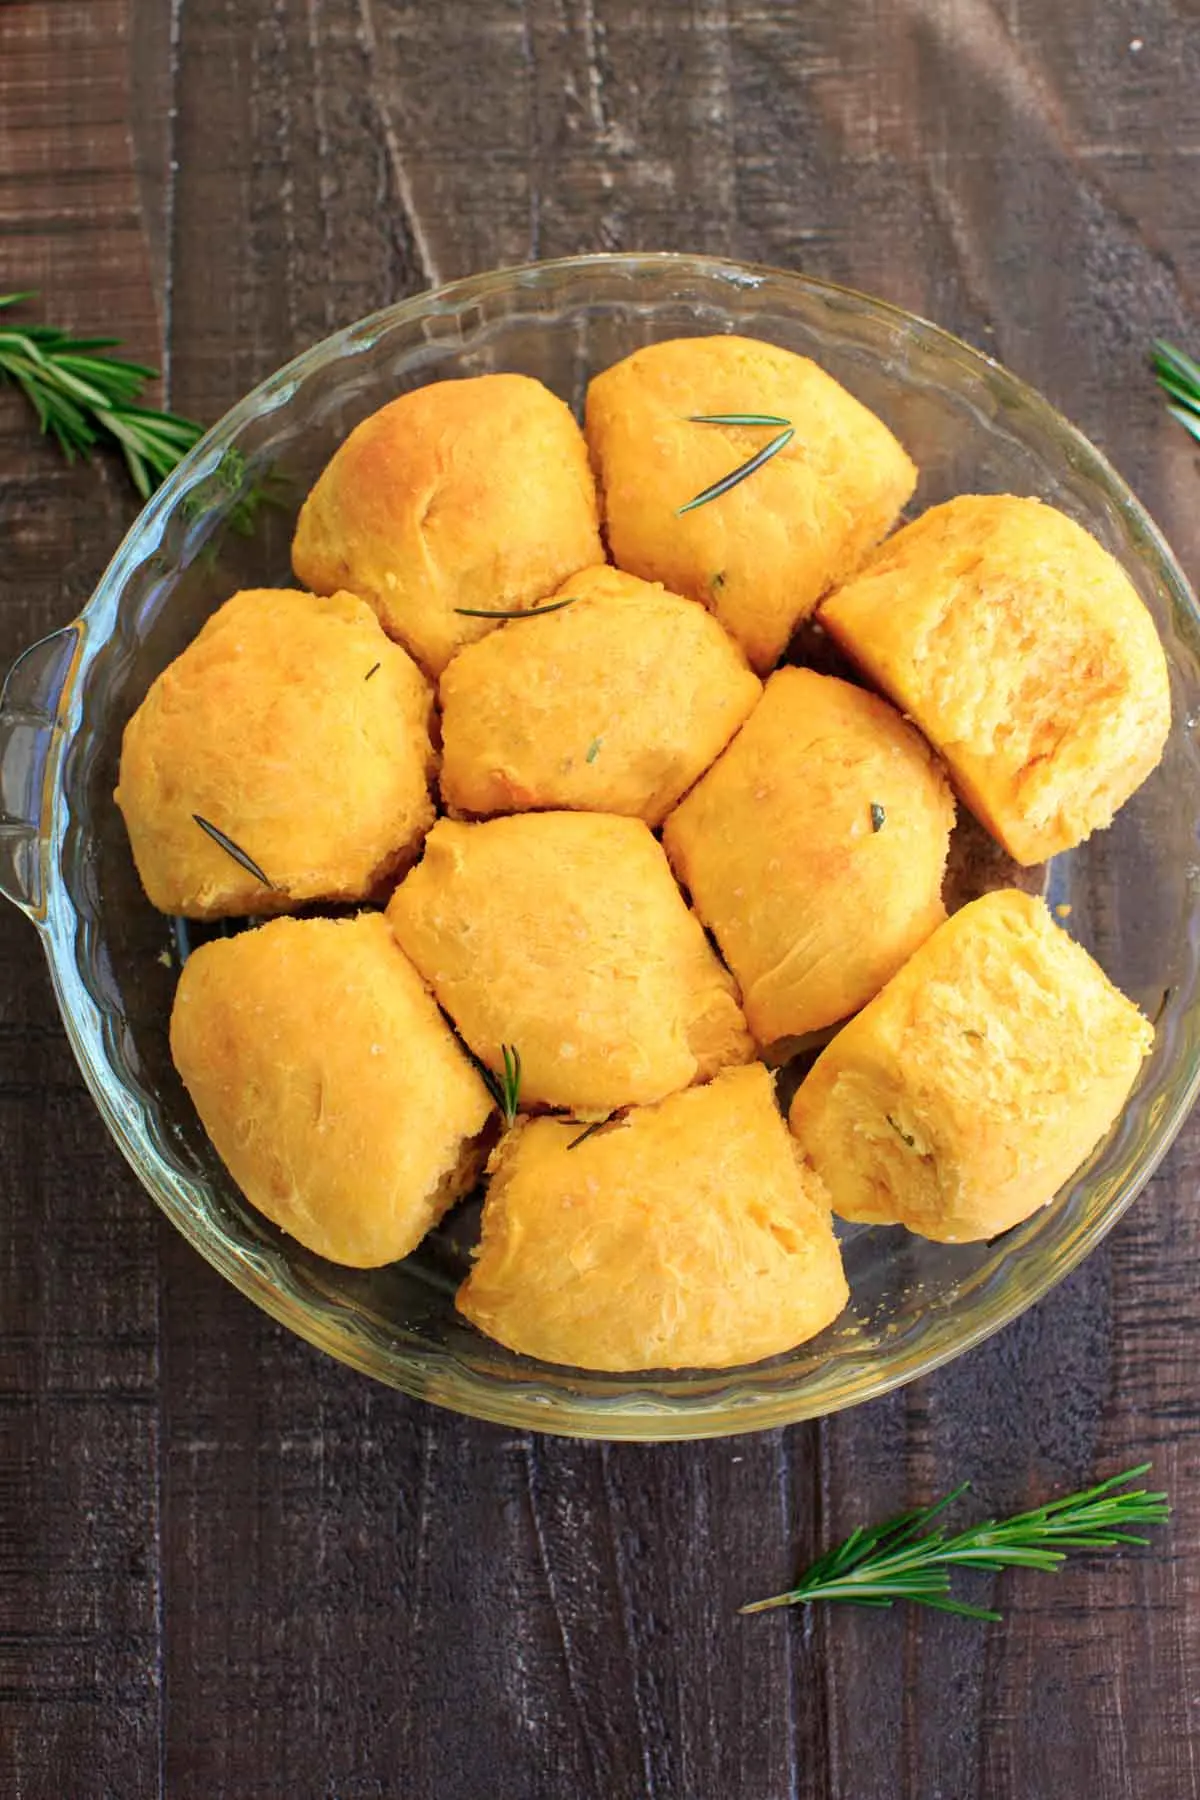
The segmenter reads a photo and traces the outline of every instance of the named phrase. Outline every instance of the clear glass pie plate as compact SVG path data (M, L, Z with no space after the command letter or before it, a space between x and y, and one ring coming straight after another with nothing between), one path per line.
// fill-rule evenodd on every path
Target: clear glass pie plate
M78 620L25 653L9 675L0 709L0 885L36 924L78 1061L109 1129L152 1197L195 1248L250 1298L304 1338L363 1372L428 1401L512 1425L594 1437L664 1439L736 1433L827 1413L867 1400L958 1355L1029 1307L1092 1250L1142 1188L1182 1122L1200 1084L1199 880L1200 766L1192 721L1200 717L1200 613L1158 530L1104 458L1042 399L993 362L927 323L872 299L798 275L697 257L586 256L483 275L391 307L323 341L261 385L204 438L141 514ZM578 409L590 375L644 343L667 336L731 331L761 336L814 358L888 421L921 466L916 509L966 490L1036 494L1081 520L1123 563L1158 623L1172 669L1174 723L1163 764L1108 830L1038 875L1050 902L1070 909L1069 928L1158 1025L1155 1049L1117 1126L1073 1182L1028 1222L995 1242L953 1247L924 1242L898 1229L854 1229L844 1238L851 1307L822 1337L766 1364L718 1373L599 1376L532 1363L475 1334L452 1306L474 1234L473 1207L461 1208L404 1263L368 1273L327 1264L278 1232L244 1203L212 1151L169 1062L167 1025L180 948L176 930L142 896L112 797L122 728L152 679L236 587L288 583L290 527L307 486L351 426L400 390L439 378L513 369L541 378ZM268 473L281 478L285 505L261 509L250 537L230 518L241 492Z

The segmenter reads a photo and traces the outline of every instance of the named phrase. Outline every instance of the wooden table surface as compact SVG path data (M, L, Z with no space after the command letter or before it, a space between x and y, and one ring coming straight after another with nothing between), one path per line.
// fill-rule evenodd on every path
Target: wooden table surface
M1200 1794L1200 1492L1198 1124L1186 1130L1140 1202L1088 1265L1013 1327L936 1376L846 1416L770 1434L699 1445L610 1447L515 1434L412 1403L328 1361L256 1312L171 1233L110 1144L72 1060L30 927L8 911L0 920L0 1788L4 1800L810 1800L1178 1800ZM1143 365L1153 333L1200 344L1200 5L1182 0L189 0L0 0L0 289L40 288L48 316L84 330L111 329L166 373L174 406L210 420L284 359L339 324L437 281L495 265L597 248L697 249L753 258L829 276L940 320L1041 388L1110 453L1200 573L1200 470L1187 438L1164 417ZM997 1582L1002 1627L910 1612L738 1618L739 1601L783 1585L796 1563L855 1523L972 1478L979 1508L1009 1508L1148 1456L1174 1497L1175 1520L1150 1551ZM0 397L0 648L4 662L82 604L136 509L118 464L66 468L9 393Z

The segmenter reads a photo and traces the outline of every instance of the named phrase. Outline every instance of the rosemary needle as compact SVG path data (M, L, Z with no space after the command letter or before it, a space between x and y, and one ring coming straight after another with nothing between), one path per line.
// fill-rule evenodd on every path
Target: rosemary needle
M522 610L457 608L453 609L456 614L463 616L504 620L520 620L558 611L573 604L579 596L572 596L542 605Z
M881 831L886 821L886 808L880 802L870 802L870 812L873 834Z
M480 1073L495 1103L504 1117L507 1125L511 1127L516 1120L519 1104L521 1069L521 1056L515 1045L501 1044L503 1069L500 1075L480 1063Z
M750 459L676 509L676 516L681 516L721 496L750 476L784 448L796 434L790 424Z
M785 417L770 415L729 413L710 415L689 415L689 422L741 426L770 426L781 427L788 426L791 422Z
M569 1141L566 1146L567 1150L573 1150L582 1144L592 1136L599 1132L608 1121L604 1120L598 1120L587 1125L583 1131Z
M270 890L275 891L275 885L252 858L230 837L201 815L193 814L194 822L224 851L255 879Z
M1002 1614L958 1600L950 1590L951 1569L961 1567L996 1573L1014 1565L1054 1573L1069 1553L1145 1544L1148 1540L1128 1527L1165 1524L1170 1512L1166 1494L1127 1486L1152 1466L1146 1462L1085 1490L1002 1521L987 1519L951 1537L936 1519L970 1487L966 1482L929 1507L905 1512L877 1526L858 1528L842 1543L812 1563L792 1590L740 1607L743 1614L786 1606L832 1600L888 1609L899 1599L968 1618L996 1621Z

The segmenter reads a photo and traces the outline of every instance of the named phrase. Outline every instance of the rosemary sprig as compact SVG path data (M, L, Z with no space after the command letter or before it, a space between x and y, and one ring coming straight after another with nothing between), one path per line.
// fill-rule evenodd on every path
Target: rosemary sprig
M203 433L203 426L174 414L135 405L156 370L106 354L120 342L112 338L76 338L59 328L45 325L0 326L0 375L16 385L35 410L43 434L52 435L70 463L78 456L88 458L93 447L107 439L119 445L136 489L144 500ZM0 311L32 298L30 292L0 295Z
M1168 411L1194 438L1200 440L1200 365L1184 352L1166 340L1156 339L1153 343L1150 361L1154 374L1169 400Z
M456 614L463 616L504 620L519 620L555 612L573 604L579 596L570 597L523 610L453 608Z
M741 1613L755 1613L782 1606L832 1600L888 1609L899 1599L965 1617L996 1621L1002 1614L957 1600L950 1589L951 1570L959 1566L995 1573L1012 1566L1055 1572L1069 1553L1147 1544L1147 1539L1130 1531L1129 1526L1165 1524L1170 1510L1165 1493L1140 1489L1116 1492L1150 1470L1146 1462L1079 1492L1000 1522L988 1519L951 1537L935 1520L969 1488L965 1482L934 1505L901 1514L878 1526L857 1528L844 1542L815 1561L792 1590L740 1607Z
M288 476L268 468L258 480L246 487L247 464L243 453L235 446L230 446L212 471L193 485L184 502L184 509L190 517L199 518L215 508L224 508L224 520L235 532L244 537L252 536L260 508L266 506L283 509L288 506L293 484Z
M503 1070L500 1075L480 1063L480 1073L493 1099L509 1127L513 1125L518 1114L521 1073L521 1056L515 1046L501 1044Z
M721 496L753 474L787 445L795 435L793 426L789 425L760 451L729 474L703 490L689 501L676 509L676 516L681 516Z
M173 413L136 405L147 383L157 379L157 370L106 354L121 342L111 337L75 338L56 327L41 324L0 327L0 373L23 392L36 413L43 433L53 436L70 463L106 441L119 445L138 494L145 500L206 431L202 424ZM287 477L270 470L242 493L246 472L245 457L232 446L212 473L194 487L184 505L191 517L233 498L226 515L229 525L242 536L251 536L261 506L286 507L292 486ZM0 296L0 311L35 297L28 292Z
M224 851L255 879L271 891L277 891L275 885L252 858L230 837L201 815L193 814L194 822Z

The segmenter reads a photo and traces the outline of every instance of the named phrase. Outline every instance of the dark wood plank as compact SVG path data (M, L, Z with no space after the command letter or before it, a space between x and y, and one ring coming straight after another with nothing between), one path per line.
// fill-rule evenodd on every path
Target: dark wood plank
M124 1800L157 1792L160 1747L158 1495L157 1229L151 1210L108 1140L69 1052L30 927L6 907L0 925L0 1189L4 1194L0 1271L0 1792L25 1800ZM153 359L159 351L155 304L129 152L126 9L112 0L85 4L0 7L0 289L41 288L46 317L93 331L117 322L134 355ZM107 462L71 470L33 432L22 402L0 393L0 536L5 562L0 598L0 657L6 667L19 650L76 611L137 507L121 469Z

